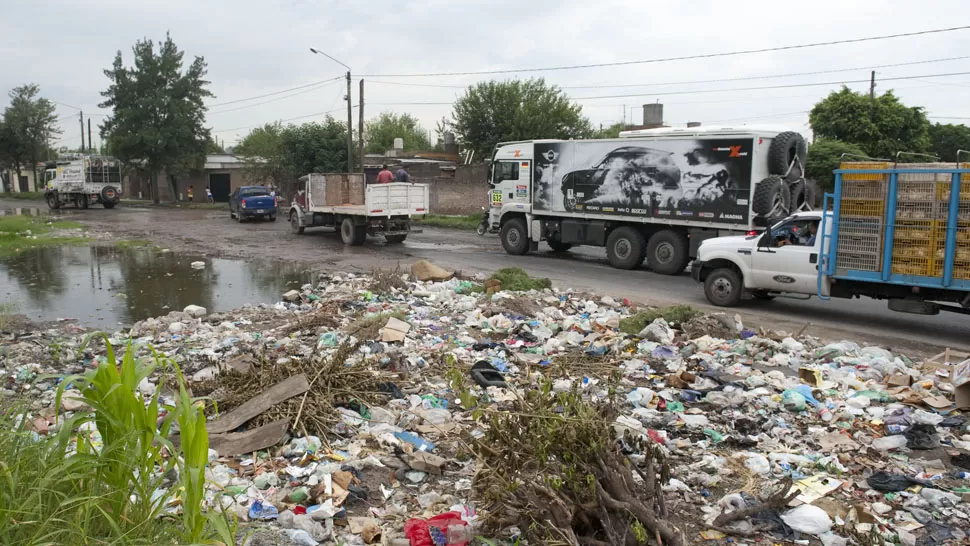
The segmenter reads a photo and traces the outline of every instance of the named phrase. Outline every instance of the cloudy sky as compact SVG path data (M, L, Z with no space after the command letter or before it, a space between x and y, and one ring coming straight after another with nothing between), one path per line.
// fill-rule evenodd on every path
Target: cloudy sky
M76 147L81 143L76 107L99 123L105 112L96 107L107 81L102 72L120 49L128 63L132 44L141 38L162 39L167 30L187 57L202 56L207 61L214 99L207 119L217 138L231 145L254 127L273 120L318 121L328 112L342 120L346 114L344 67L308 50L314 46L352 67L354 106L358 101L358 74L366 79L365 119L384 111L411 112L430 131L466 86L482 79L540 76L566 89L594 124L642 120L642 104L662 102L669 125L697 121L707 124L784 124L808 134L807 113L815 102L843 83L856 90L867 90L870 69L877 70L877 90L894 89L908 105L924 106L934 121L970 124L970 29L886 40L714 58L488 76L402 77L413 74L509 70L670 58L887 35L970 25L964 4L956 0L937 0L916 9L911 1L818 0L801 4L755 1L475 0L317 0L263 1L113 0L0 0L4 23L0 38L0 90L30 82L40 84L43 95L58 102L63 131L61 145Z

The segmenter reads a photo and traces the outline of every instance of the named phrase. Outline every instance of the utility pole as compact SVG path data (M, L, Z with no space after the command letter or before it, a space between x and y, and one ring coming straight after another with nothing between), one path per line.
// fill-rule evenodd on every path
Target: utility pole
M876 74L875 70L872 70L871 73L870 90L869 94L870 98L870 100L874 100L875 84L875 74Z
M347 123L348 132L347 139L348 163L348 173L354 172L353 142L352 133L353 126L352 119L351 71L348 69L346 76L347 86L347 116L348 114Z
M364 174L364 151L365 147L364 136L364 81L362 78L359 83L359 129L358 133L359 145L360 172Z
M79 111L80 117L81 142L81 148L80 146L81 153L84 153L85 147L85 129L84 124L83 111Z
M88 133L88 149L89 153L94 153L93 148L92 125L90 116L87 121L88 129L87 127Z

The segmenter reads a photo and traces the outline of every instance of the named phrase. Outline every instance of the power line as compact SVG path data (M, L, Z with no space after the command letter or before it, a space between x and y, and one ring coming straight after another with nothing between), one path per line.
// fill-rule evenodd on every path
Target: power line
M503 74L521 72L542 72L618 66L623 66L700 59L714 58L818 47L875 41L957 31L970 29L970 25L888 35L783 46L744 50L642 60L552 67L459 72L392 74L366 74L361 77L428 77Z
M930 119L937 119L958 120L970 120L970 117L947 116L926 116Z
M328 114L342 109L342 107L331 109L331 110L304 115L286 119L276 120L277 122L282 123ZM234 131L248 129L259 126L259 124L256 125L216 130L211 131L217 133ZM352 104L352 108L358 106Z
M267 104L283 100L303 94L319 90L324 88L329 84L336 82L336 78L319 86L301 90L288 95L271 99L266 101L245 105L230 109L207 113L211 115L219 114L241 110Z
M753 76L730 78L668 82L629 84L596 85L580 86L560 86L560 89L582 89L615 88L648 87L656 86L702 84L794 77L866 70L917 65L970 59L970 56L954 57L878 65L795 73ZM417 87L457 89L468 89L468 85L421 84L419 83L393 82L377 80L369 80L368 83L374 84Z
M345 76L337 76L337 77L308 84L265 94L214 104L207 105L207 108L211 108L234 104L281 94L296 90L303 89L310 87L321 85L343 78Z

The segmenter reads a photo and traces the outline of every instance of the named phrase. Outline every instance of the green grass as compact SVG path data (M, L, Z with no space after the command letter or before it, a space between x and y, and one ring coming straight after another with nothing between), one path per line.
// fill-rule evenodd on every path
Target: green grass
M4 192L0 194L0 198L12 199L29 200L44 200L44 192Z
M468 230L475 230L480 223L482 218L481 214L457 216L429 214L422 217L415 217L414 222L420 225L457 229Z
M139 239L133 240L120 240L113 243L116 247L124 249L129 248L140 248L153 247L154 245L152 241Z
M158 207L181 208L211 210L228 210L228 203L185 202L180 202L176 203L170 202L163 202L156 204L149 200L140 200L124 199L118 203L123 206L147 206Z
M632 335L637 335L645 327L658 318L664 318L668 323L681 324L703 313L687 305L675 305L669 307L658 309L653 309L640 312L628 318L621 319L620 324L620 331Z
M503 268L494 273L489 279L501 281L501 290L506 291L520 291L541 290L551 288L551 281L547 278L538 278L530 277L522 268Z
M51 246L82 244L90 242L87 238L75 236L61 236L54 230L78 229L83 228L82 224L71 221L51 221L48 217L10 216L8 217L0 217L0 256L18 253L28 249Z

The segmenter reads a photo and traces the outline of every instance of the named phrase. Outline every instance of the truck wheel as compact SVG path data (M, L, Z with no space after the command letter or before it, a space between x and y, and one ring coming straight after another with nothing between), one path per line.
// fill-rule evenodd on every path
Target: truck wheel
M110 185L102 188L100 193L102 201L107 202L116 202L118 198L118 194L116 188Z
M786 131L775 136L769 148L767 159L769 174L776 175L784 177L794 159L798 157L800 164L804 167L807 156L807 144L802 136L798 132ZM802 177L801 169L796 165L786 178L790 181L797 180Z
M291 212L289 220L291 228L291 231L295 234L304 234L304 226L300 225L299 216L297 212Z
M502 226L500 234L502 245L508 254L515 255L523 255L527 253L529 249L529 241L525 223L523 219L519 218L514 218L509 220Z
M817 181L813 180L804 180L804 201L810 209L814 210L820 208L822 205L821 201L822 191Z
M363 244L366 239L366 232L362 226L356 226L352 218L348 217L343 219L340 230L341 234L341 238L344 244L350 246L359 246Z
M60 202L58 196L56 192L51 192L46 195L46 200L48 205L50 209L55 210L60 207Z
M799 211L806 202L805 195L805 180L802 179L789 185L791 208L792 213Z
M686 267L689 261L688 242L682 234L668 230L663 230L653 234L650 238L647 247L647 262L650 269L657 273L668 275L675 275L681 273Z
M704 286L705 295L710 303L716 306L725 307L732 307L737 306L740 302L742 293L744 289L743 284L737 272L729 268L722 268L714 271L707 276Z
M407 236L406 234L404 235L385 235L385 239L388 244L398 244L402 243L406 240Z
M767 218L786 217L790 209L791 201L791 195L788 186L780 176L772 175L757 183L753 198L752 209L757 215Z
M86 195L82 194L75 195L75 203L77 208L82 210L88 208L88 199Z
M642 262L645 250L645 242L642 234L631 227L623 226L612 231L607 240L606 248L608 261L614 268L630 270L636 267Z
M112 209L115 207L116 203L114 202L103 202L103 207L106 209Z
M553 251L557 253L561 253L569 251L573 246L572 244L559 242L560 241L547 241L547 243Z

